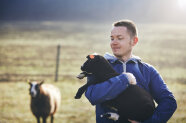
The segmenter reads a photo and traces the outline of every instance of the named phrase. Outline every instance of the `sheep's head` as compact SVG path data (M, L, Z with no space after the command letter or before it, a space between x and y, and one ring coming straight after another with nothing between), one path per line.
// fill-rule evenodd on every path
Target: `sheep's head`
M89 55L85 58L87 58L87 61L81 66L81 70L87 72L88 73L92 73L93 71L94 64L97 62L99 57L97 56L99 55Z
M85 58L87 58L87 62L86 60L85 63L81 66L81 70L84 71L78 75L77 78L81 79L90 74L93 74L98 73L98 68L99 70L104 68L105 66L109 64L107 60L102 56L98 55L89 55Z
M32 98L33 98L37 97L40 93L40 89L41 85L45 82L43 81L39 82L35 81L31 82L30 81L28 82L30 86L29 92Z

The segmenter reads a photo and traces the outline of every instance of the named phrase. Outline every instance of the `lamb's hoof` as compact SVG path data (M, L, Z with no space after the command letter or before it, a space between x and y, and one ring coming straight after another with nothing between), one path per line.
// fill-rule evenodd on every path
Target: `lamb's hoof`
M99 116L102 117L107 118L111 117L111 114L110 113L106 113L102 115Z
M78 99L82 98L80 97L82 96L77 96L77 95L73 98Z
M110 119L116 121L119 119L119 115L116 113L115 113L110 112L106 113L100 116L102 117Z
M80 73L77 77L78 79L82 79L86 76L85 73Z

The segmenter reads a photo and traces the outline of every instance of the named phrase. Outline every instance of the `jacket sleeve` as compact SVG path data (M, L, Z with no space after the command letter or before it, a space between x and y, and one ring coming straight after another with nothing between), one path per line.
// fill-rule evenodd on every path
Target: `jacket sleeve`
M143 122L144 123L166 123L168 121L175 111L177 107L177 104L175 99L173 95L169 90L161 77L157 71L152 67L151 69L150 76L151 77L150 80L149 88L152 95L158 105L155 110L154 114L150 118Z
M95 105L114 98L124 90L126 89L126 88L129 84L129 82L127 76L125 74L121 74L121 75L111 78L108 80L104 82L89 86L86 91L85 95L92 105ZM94 79L90 77L89 77L88 79Z

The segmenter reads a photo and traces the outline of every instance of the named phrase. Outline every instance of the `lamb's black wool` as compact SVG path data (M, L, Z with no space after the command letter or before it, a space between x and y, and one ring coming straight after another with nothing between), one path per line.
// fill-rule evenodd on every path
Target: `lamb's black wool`
M155 107L155 105L152 98L150 94L143 89L139 87L136 85L128 85L130 86L115 98L111 100L104 102L105 105L117 109L119 116L119 121L123 123L128 122L127 118L128 119L139 121L143 121L152 115L154 111ZM90 81L88 82L83 86L79 89L75 97L77 99L81 98L81 95L84 93L88 86L94 84L103 82L115 76L119 75L112 67L107 60L103 57L99 55L91 55L87 56L88 60L85 62L81 68L81 69L83 72L78 76L80 79L83 78L83 75L86 76L89 74L93 74L96 78L95 81Z

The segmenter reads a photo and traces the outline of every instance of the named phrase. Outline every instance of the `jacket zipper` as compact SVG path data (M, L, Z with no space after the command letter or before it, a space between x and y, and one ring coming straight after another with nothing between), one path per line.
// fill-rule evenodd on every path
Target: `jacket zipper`
M122 63L123 67L123 72L126 73L126 68L127 60L126 62L120 61Z

